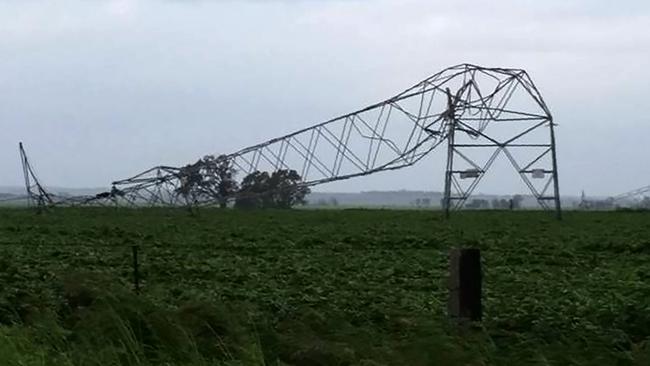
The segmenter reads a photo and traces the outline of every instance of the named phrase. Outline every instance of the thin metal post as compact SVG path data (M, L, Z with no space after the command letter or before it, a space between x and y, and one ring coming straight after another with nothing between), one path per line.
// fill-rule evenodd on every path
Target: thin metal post
M447 115L444 121L449 124L447 138L448 144L447 161L445 177L444 197L443 200L444 202L445 218L450 218L451 202L451 194L453 174L453 160L455 152L455 146L454 146L456 122L455 117L454 102L449 88L447 88L448 104L448 108L446 112Z
M561 204L559 187L558 170L556 154L556 146L554 128L554 124L552 118L549 121L550 127L551 149L553 169L554 191L554 196L556 215L557 219L560 220L562 219Z
M445 218L450 218L451 202L451 194L453 174L453 169L454 145L454 123L452 122L448 138L448 144L447 161L445 177L444 198L444 202Z
M28 207L32 207L32 198L30 186L30 181L27 158L24 150L22 142L19 142L19 150L21 162L22 167L24 176Z

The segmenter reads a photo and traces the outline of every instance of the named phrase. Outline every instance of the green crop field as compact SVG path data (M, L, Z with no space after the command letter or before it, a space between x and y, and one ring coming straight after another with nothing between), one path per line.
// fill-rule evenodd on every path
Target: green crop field
M204 209L192 215L181 209L60 208L38 215L26 209L0 209L0 365L544 365L650 365L650 214L641 212L568 212L560 223L544 212L461 212L446 222L437 211L327 210L247 211ZM448 250L453 247L480 247L484 274L483 293L484 321L467 326L455 326L446 317ZM139 296L134 291L133 246L138 250Z

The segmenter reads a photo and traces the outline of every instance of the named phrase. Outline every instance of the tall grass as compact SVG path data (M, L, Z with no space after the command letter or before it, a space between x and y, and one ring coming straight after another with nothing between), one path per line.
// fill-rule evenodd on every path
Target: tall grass
M164 308L142 296L137 296L105 279L87 274L70 276L61 287L61 303L54 308L28 304L33 313L23 315L23 319L15 324L0 326L0 365L33 366L145 366L170 365L191 366L226 365L366 365L399 364L426 365L432 362L448 365L472 364L475 355L456 346L452 338L432 324L425 324L415 330L408 323L402 331L405 341L386 342L386 334L379 336L373 331L357 327L331 314L327 316L310 309L299 309L279 322L268 321L262 313L254 314L243 306L232 307L198 302L186 304L174 309Z
M264 365L264 360L259 341L248 335L225 308L203 303L188 304L177 309L171 310L158 306L152 301L134 295L125 289L114 285L107 285L108 281L94 282L85 274L76 276L77 282L73 283L68 279L62 287L61 302L56 308L39 306L35 304L15 304L31 309L29 314L22 313L22 319L14 324L0 325L0 365L104 366L179 365L234 365L243 362L247 365Z

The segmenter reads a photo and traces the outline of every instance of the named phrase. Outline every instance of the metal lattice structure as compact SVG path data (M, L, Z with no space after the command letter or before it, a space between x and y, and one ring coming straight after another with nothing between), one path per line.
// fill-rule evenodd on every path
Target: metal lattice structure
M646 186L635 190L618 195L614 197L613 196L614 200L626 200L624 199L632 200L642 198L648 193L650 193L650 186Z
M498 156L504 155L544 209L555 209L560 216L559 188L553 118L542 97L526 72L520 69L488 68L467 64L449 67L391 98L365 108L295 132L260 143L220 157L226 160L243 176L257 171L296 170L307 187L412 166L442 144L447 144L447 163L444 206L447 213L461 208ZM105 203L136 205L173 205L187 203L178 192L183 183L182 167L158 166L130 178L112 182L113 189L82 202L94 204ZM214 204L218 198L207 193L193 197L193 204Z
M50 206L61 205L76 205L94 202L101 204L101 200L97 200L97 196L74 196L55 194L48 190L43 186L38 178L25 150L22 142L19 142L19 152L24 178L25 190L26 194L22 196L11 197L0 201L5 203L10 202L26 201L28 207L36 207L40 210Z
M581 199L577 207L583 210L608 210L620 208L650 209L650 186L646 186L634 190L605 198L588 198L584 191L582 190Z
M645 199L650 196L650 186L646 186L612 197L612 201L616 204L623 204L628 203L639 204Z
M26 154L22 142L19 142L19 151L25 183L26 197L19 197L19 199L26 199L28 206L32 207L35 206L41 208L48 205L52 205L55 203L54 199L50 193L44 189L37 178Z

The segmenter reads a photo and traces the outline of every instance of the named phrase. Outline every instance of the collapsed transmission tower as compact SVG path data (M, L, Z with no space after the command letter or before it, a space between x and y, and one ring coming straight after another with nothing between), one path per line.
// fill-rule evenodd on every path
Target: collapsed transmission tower
M503 154L543 208L555 211L559 219L561 213L553 118L541 95L526 72L520 69L487 68L469 64L461 64L441 71L393 97L362 109L298 131L219 157L245 175L258 171L295 170L301 175L303 185L310 186L412 166L441 144L447 144L447 159L443 205L446 213L460 209L499 156ZM180 192L186 178L182 167L158 166L127 179L113 181L113 189L83 202L93 204L110 201L114 204L141 205L176 205L187 201ZM213 204L222 199L206 191L192 198L194 204Z
M45 206L54 204L54 201L51 195L42 186L36 176L25 151L21 141L19 144L19 151L24 178L27 204L31 207L34 206L41 208Z
M64 195L51 192L46 189L38 178L24 148L23 142L19 142L19 151L21 163L23 171L26 196L11 197L1 201L4 202L21 201L26 200L28 207L37 207L39 210L50 206L61 205L78 205L91 203L103 205L105 203L100 199L101 195L92 195L80 196Z

